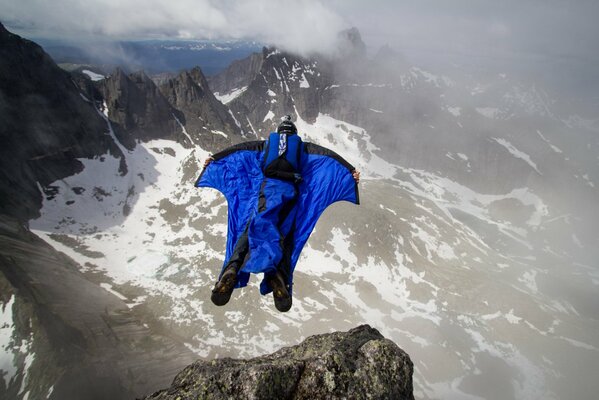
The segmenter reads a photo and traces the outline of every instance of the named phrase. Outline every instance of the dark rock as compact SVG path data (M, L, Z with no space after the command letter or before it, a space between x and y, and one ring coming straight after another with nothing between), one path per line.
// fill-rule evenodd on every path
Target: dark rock
M263 57L261 53L254 53L249 56L241 60L237 60L231 63L231 65L219 74L208 77L208 81L212 90L216 93L224 94L236 89L248 86L260 70L262 65Z
M275 48L264 48L261 55L262 61L257 62L259 55L255 54L247 58L243 65L260 66L251 79L247 79L246 73L236 68L227 70L211 79L215 81L234 82L238 81L246 83L247 89L227 105L238 119L246 132L252 132L259 136L265 136L276 128L279 122L279 118L287 114L293 115L297 113L306 121L313 123L322 107L323 94L334 81L329 60L319 57L303 57L287 52L283 52Z
M43 188L54 181L76 173L83 168L78 158L89 158L108 152L119 155L120 151L109 136L106 121L101 117L92 103L84 99L69 73L59 68L40 46L9 32L0 23L0 212L25 220L37 216L43 197L37 183Z
M340 53L341 57L358 58L364 58L366 55L366 45L362 40L361 35L359 31L356 27L354 27L341 31L338 35L338 46Z
M215 97L210 88L207 80L199 67L197 67L189 71L183 71L177 76L168 80L160 86L160 90L170 104L180 112L178 118L180 124L184 125L188 136L184 140L192 139L196 144L200 144L204 148L216 150L227 146L241 138L241 130L227 108Z
M190 399L358 399L413 399L412 373L413 365L408 355L393 342L385 338L376 330L367 325L363 325L346 332L338 332L312 336L297 346L284 348L270 355L244 360L226 358L209 361L196 361L177 375L170 388L152 394L145 400Z
M176 120L178 112L166 99L152 80L142 71L136 72L128 75L118 67L109 77L99 82L99 86L105 100L108 110L108 117L113 123L115 134L121 143L130 150L135 146L137 140L146 141L161 138L173 138L181 133L181 129Z

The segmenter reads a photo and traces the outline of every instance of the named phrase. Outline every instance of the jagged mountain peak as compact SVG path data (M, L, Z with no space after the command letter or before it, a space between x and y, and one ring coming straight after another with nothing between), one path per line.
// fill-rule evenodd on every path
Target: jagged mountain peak
M188 72L188 73L197 84L204 90L209 91L209 85L205 75L199 66L196 66Z
M143 70L127 74L121 68L116 68L110 76L100 82L99 86L106 104L108 117L113 123L115 133L121 143L130 150L134 147L137 140L145 141L156 138L172 137L181 132L175 121L175 110L169 103L149 76Z
M362 39L359 30L355 27L353 27L342 31L338 33L338 47L341 57L351 57L362 58L366 56L366 46Z
M160 85L160 91L165 97L180 113L177 121L190 142L199 143L208 148L219 147L236 140L243 132L239 124L223 104L217 100L209 86L208 80L199 66L192 69L184 71Z

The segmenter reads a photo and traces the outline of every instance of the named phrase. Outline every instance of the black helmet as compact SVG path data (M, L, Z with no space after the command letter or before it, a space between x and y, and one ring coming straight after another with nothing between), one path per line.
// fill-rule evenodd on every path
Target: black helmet
M282 133L289 134L287 135L297 134L297 129L293 122L291 121L291 117L290 115L286 115L282 118L282 122L279 125L277 129L277 133L281 134Z

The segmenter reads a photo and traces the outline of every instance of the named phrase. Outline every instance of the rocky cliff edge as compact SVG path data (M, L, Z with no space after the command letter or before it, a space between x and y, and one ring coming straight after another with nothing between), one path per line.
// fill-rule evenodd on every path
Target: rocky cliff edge
M311 336L297 346L284 348L272 354L246 360L225 358L208 361L197 361L180 372L174 380L170 388L159 391L145 398L146 400L187 399L400 399L413 399L412 373L413 365L408 355L393 342L385 338L375 329L367 325L362 325L349 331Z

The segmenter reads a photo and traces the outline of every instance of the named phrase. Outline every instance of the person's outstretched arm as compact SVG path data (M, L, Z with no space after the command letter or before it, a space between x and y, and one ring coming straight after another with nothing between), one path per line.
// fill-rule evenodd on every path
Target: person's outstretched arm
M262 150L265 140L260 140L258 141L253 141L243 142L229 147L223 150L208 157L204 162L203 167L204 169L213 161L221 159L237 151L248 150Z

